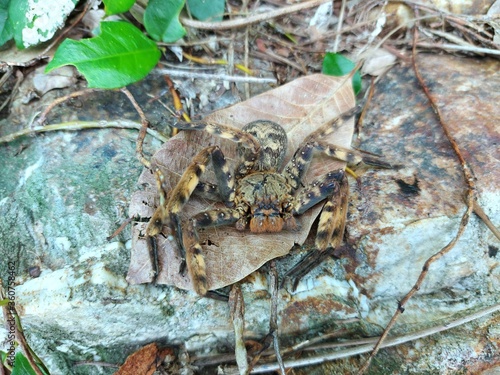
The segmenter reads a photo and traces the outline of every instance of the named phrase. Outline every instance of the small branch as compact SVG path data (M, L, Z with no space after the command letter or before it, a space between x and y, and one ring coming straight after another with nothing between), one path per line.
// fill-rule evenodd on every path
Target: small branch
M47 107L40 115L38 119L35 123L42 125L45 123L48 113L56 106L72 98L73 98L89 94L94 92L98 92L103 90L101 89L83 89L61 97L56 99L50 103Z
M457 51L472 52L476 53L485 54L496 55L496 56L500 55L500 50L491 49L479 47L471 46L461 46L453 44L443 43L436 43L418 42L416 46L427 48L437 48L446 50Z
M433 335L456 327L491 314L500 311L500 303L492 306L462 318L444 324L420 331L409 334L388 339L382 344L381 348L391 347ZM332 352L300 359L296 360L284 361L285 368L295 368L319 364L343 358L346 358L369 352L373 349L373 344L362 345L352 348ZM257 373L264 373L278 370L280 366L276 363L266 364L257 366L253 369L252 374Z
M282 358L280 352L279 340L278 333L278 306L279 298L278 294L279 290L278 273L276 267L276 263L273 259L270 263L270 277L271 299L271 306L270 329L271 335L272 333L274 350L279 367L281 375L285 375L286 373Z
M31 128L27 128L20 131L0 138L0 144L10 142L24 136L39 133L54 131L73 131L86 129L103 128L135 129L139 130L142 128L141 124L126 120L103 121L75 121L44 126L39 126ZM168 139L160 133L154 130L148 128L147 133L165 143Z
M172 77L195 79L218 80L228 81L232 82L255 83L266 83L277 84L276 78L254 77L231 76L223 74L219 74L201 73L190 71L186 71L174 69L160 68L153 71L154 73L164 75L168 75Z
M139 115L141 120L141 127L137 138L136 147L136 154L138 159L146 168L150 169L151 165L150 161L145 158L143 151L143 145L145 137L147 132L149 123L142 109L128 89L124 86L120 91L125 94Z
M235 356L240 374L248 374L249 366L247 359L247 352L245 346L243 335L244 334L245 322L244 318L245 308L243 296L240 285L237 283L232 285L229 297L230 314L235 336Z
M473 211L484 223L496 237L500 240L500 230L493 224L488 216L484 211L477 201L478 200L474 200L473 205Z
M196 21L185 17L181 17L181 22L186 26L199 29L213 30L214 31L238 28L279 17L292 13L318 6L332 0L313 0L279 8L275 10L257 14L248 16L249 17L238 19L219 22L212 22Z
M337 28L336 33L337 33L334 44L333 48L333 52L336 53L338 52L338 48L342 31L341 33L345 12L346 4L346 0L342 0L341 8L338 20Z

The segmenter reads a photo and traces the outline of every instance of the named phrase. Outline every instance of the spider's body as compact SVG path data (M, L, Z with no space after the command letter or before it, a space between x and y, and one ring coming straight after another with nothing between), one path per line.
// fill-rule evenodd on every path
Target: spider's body
M149 237L160 233L164 225L168 225L176 240L181 257L185 260L195 291L202 296L207 292L206 270L201 246L198 239L197 228L210 226L235 225L238 230L250 229L253 233L275 232L297 229L294 217L302 214L320 201L328 199L321 214L316 237L316 246L321 252L330 246L334 248L341 243L344 231L348 192L347 179L343 169L331 171L311 183L303 185L303 178L311 161L314 148L340 160L356 164L364 160L357 152L320 141L324 136L333 132L333 128L355 112L351 111L331 124L326 124L311 134L301 143L290 161L282 167L288 143L286 133L282 127L274 122L259 120L246 125L243 129L211 124L196 124L188 123L175 126L181 129L192 130L204 130L212 134L238 142L240 162L232 174L221 149L217 146L209 146L200 151L186 170L167 200L163 183L164 177L158 168L156 172L160 194L160 204L150 221L147 230ZM227 208L210 210L194 215L186 225L182 225L179 214L193 192L212 195L216 192ZM211 159L218 185L201 182L200 178ZM369 158L372 164L384 164L373 158Z

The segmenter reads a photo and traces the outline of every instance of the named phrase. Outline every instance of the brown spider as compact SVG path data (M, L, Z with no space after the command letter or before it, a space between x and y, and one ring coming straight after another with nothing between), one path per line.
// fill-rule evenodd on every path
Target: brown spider
M330 247L335 248L342 242L346 217L348 193L348 184L344 169L333 170L303 187L302 181L310 163L315 149L351 165L362 162L385 167L390 166L374 157L362 155L358 152L320 141L355 113L354 109L340 116L332 123L325 124L311 134L301 143L291 159L280 171L286 152L288 140L284 129L274 122L261 120L249 123L241 130L232 127L207 123L184 123L175 125L177 129L192 130L204 130L211 134L239 143L238 152L241 160L232 174L221 149L217 146L206 147L196 155L167 200L163 186L164 177L159 168L155 170L160 196L160 202L147 227L146 234L151 237L158 235L167 224L176 241L178 249L192 281L194 289L200 296L207 293L206 268L196 228L234 224L238 230L244 230L248 227L252 233L275 232L298 229L294 216L302 214L321 201L327 199L320 217L315 242L316 248L322 252ZM216 192L227 208L209 210L193 215L183 229L179 215L183 207L194 192L212 195ZM211 159L218 185L200 182L200 178ZM304 274L303 270L294 270L294 274Z

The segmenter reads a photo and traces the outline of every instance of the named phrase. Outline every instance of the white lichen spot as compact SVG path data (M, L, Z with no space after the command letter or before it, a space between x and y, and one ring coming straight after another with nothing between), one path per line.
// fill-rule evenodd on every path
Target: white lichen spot
M29 166L25 169L23 174L21 176L18 183L18 188L22 187L33 173L38 168L43 165L43 157L42 157L37 160L37 162Z
M27 26L23 29L22 34L23 43L25 47L33 46L48 40L54 35L57 30L63 26L67 17L73 10L75 6L74 2L71 0L45 1L29 0L26 14Z

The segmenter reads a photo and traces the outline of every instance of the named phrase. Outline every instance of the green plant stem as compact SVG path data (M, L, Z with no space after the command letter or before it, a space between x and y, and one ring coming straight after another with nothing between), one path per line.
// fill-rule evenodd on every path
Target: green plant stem
M118 120L106 121L102 121L74 121L44 126L38 126L31 128L27 128L12 134L10 134L0 138L0 143L6 143L11 142L21 137L28 135L45 132L56 131L71 131L98 128L110 128L133 129L141 130L141 124L136 122L125 120ZM163 142L165 142L169 139L159 132L148 128L146 133Z

